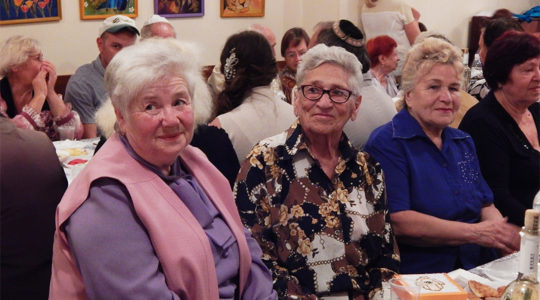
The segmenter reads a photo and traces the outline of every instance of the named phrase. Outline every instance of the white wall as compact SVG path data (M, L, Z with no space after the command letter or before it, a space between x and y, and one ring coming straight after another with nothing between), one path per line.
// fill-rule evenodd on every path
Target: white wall
M276 34L278 41L276 52L279 53L279 42L283 33L289 28L296 26L304 27L309 34L316 22L345 18L357 23L359 19L359 9L364 0L266 0L265 18L219 18L219 0L205 0L205 17L170 19L177 32L179 38L195 41L202 46L202 63L207 64L214 64L218 62L221 49L228 36L247 27L250 23L260 23L271 27ZM0 41L12 35L20 34L38 39L41 43L46 58L55 64L58 74L72 74L78 66L91 61L97 56L96 37L101 20L79 20L79 0L63 0L61 4L62 8L62 20L54 22L7 25L0 25ZM535 5L540 5L540 0L404 0L422 13L421 21L430 29L436 30L447 35L461 48L467 45L468 23L471 17L480 11L507 8L515 12L522 12ZM139 28L153 13L153 0L139 0L139 15L135 20Z

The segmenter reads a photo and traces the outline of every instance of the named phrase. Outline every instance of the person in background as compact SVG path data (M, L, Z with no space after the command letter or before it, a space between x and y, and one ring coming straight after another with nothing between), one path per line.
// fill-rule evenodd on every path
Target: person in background
M322 29L317 38L317 43L322 43L328 46L338 46L343 48L356 56L362 66L363 78L363 82L359 87L362 98L362 104L359 109L357 118L347 123L344 130L352 144L358 149L362 149L370 134L373 130L391 120L396 113L395 105L390 97L376 81L369 71L370 67L370 60L364 44L364 37L362 32L353 24L347 20L338 20L333 23L331 27Z
M216 118L209 124L224 129L227 133L234 147L239 163L244 160L253 146L261 140L284 130L290 126L295 120L292 106L276 96L271 87L271 83L277 74L277 68L275 60L268 42L261 34L253 31L243 31L229 37L221 53L220 61L221 65L221 72L225 78L225 88L219 95L214 106Z
M482 65L484 65L487 52L489 48L497 38L507 31L512 30L523 31L521 25L514 19L506 17L498 17L500 18L495 18L489 21L481 31L478 43L478 56ZM490 89L484 77L482 70L478 68L473 68L471 71L471 80L467 92L479 100L481 100L489 93ZM474 65L477 62L473 62Z
M70 185L58 207L50 294L50 299L130 299L134 297L144 299L276 299L270 274L260 259L261 249L241 223L228 182L197 148L189 146L193 131L193 110L195 78L201 77L198 59L182 54L175 39L148 39L118 53L109 64L105 76L105 84L112 101L118 122L117 130Z
M397 50L400 60L396 73L398 75L401 73L402 63L408 51L420 32L418 22L420 15L418 11L410 6L403 0L364 0L361 13L361 24L368 40L369 39L383 35L387 35L393 38L398 44Z
M167 19L158 15L152 15L144 24L140 31L141 35L141 41L148 38L152 37L171 38L176 38L176 33L174 28Z
M225 80L224 76L221 72L221 66L218 64L216 64L207 80L208 85L214 99L223 91L225 84ZM250 31L254 31L259 33L263 35L269 44L271 48L272 54L275 59L275 53L276 39L275 35L272 30L268 27L261 24L251 24L246 30ZM274 93L281 99L285 99L285 96L281 90L281 86L278 76L272 80L271 87Z
M71 110L71 106L63 102L61 95L56 93L54 88L57 78L55 67L50 61L44 60L42 51L37 40L17 35L4 40L0 46L0 79L0 114L11 119L20 128L30 129L44 132L51 140L68 139L80 139L83 134L83 128L78 114Z
M525 209L531 208L535 194L540 190L540 102L540 38L531 34L517 31L507 31L492 44L487 53L483 69L487 83L492 88L489 94L475 106L470 109L458 127L471 135L475 143L482 173L494 193L495 204L504 216L508 217L510 223L514 224L514 231L518 232L523 223Z
M412 47L406 58L402 74L403 108L390 122L376 129L371 135L364 149L380 163L385 174L390 218L398 243L401 257L400 273L409 274L448 272L458 268L469 269L496 258L495 248L506 254L519 250L519 235L506 220L493 204L493 195L481 173L472 138L468 134L448 126L453 120L460 103L461 77L464 69L460 50L439 38L428 38Z
M297 72L297 87L293 104L298 120L288 130L259 142L242 164L234 190L236 202L244 225L248 227L263 250L263 260L272 273L274 281L274 288L282 299L366 299L376 299L380 296L382 282L391 278L398 270L399 256L387 214L384 178L379 164L366 153L360 152L351 145L343 131L345 123L356 117L361 100L362 66L354 55L339 47L331 47L321 44L313 47L304 55Z
M331 28L334 22L332 21L321 21L316 24L313 29L313 33L310 39L310 41L308 45L308 49L309 49L316 45L318 40L318 36L320 32L324 29L326 29Z
M301 56L307 51L310 40L305 30L299 27L295 27L286 31L281 42L281 54L285 61L285 67L279 74L281 84L281 88L286 97L287 102L291 104L292 90L296 84L295 77L298 64L301 60Z
M79 67L69 80L66 87L65 100L73 105L73 109L79 113L84 127L84 138L91 138L99 136L95 122L94 115L96 111L107 99L107 93L104 86L104 75L105 69L114 56L122 49L135 43L139 32L133 20L123 15L115 15L105 19L99 28L99 36L96 41L99 51L99 55L93 62Z
M381 35L383 36L378 36L367 41L366 45L366 49L370 57L371 67L370 71L385 90L390 97L396 97L399 90L394 75L390 74L397 68L400 58L396 51L397 45L394 39L387 35Z
M0 241L0 298L4 300L34 299L39 300L48 299L50 278L51 276L52 250L54 231L55 210L67 187L67 180L52 143L46 135L37 131L19 129L7 118L0 116Z

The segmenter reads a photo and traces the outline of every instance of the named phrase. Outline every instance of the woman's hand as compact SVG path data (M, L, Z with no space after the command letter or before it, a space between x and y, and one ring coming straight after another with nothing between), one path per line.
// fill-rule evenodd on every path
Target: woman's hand
M33 80L32 82L33 90L33 96L28 105L37 112L41 111L47 95L47 85L46 78L47 72L45 69L41 69Z
M517 226L507 223L507 218L501 218L497 219L492 219L473 224L473 243L486 247L496 248L500 250L502 254L509 254L519 250L519 245L520 239L519 234L519 230L515 231Z
M48 76L46 79L47 81L47 93L48 97L52 94L50 93L55 93L55 85L57 78L57 74L54 65L49 61L45 60L42 62L42 66L41 68L47 72Z
M62 99L60 97L55 91L55 85L57 78L56 70L53 64L49 61L44 60L42 64L41 70L47 72L45 73L49 75L46 79L47 89L47 101L49 105L50 110L53 115L55 119L63 118L70 112L70 108L66 106Z

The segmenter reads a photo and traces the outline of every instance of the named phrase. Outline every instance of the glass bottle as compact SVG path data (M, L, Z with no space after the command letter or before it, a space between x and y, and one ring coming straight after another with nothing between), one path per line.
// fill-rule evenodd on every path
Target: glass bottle
M535 196L533 202L533 206L532 208L538 211L540 211L540 189Z
M521 231L521 240L519 262L518 277L507 286L501 298L503 300L539 300L539 294L537 277L538 261L538 253L539 237L538 228L540 216L540 212L529 208L525 213L525 218L524 225Z
M467 91L470 83L471 75L471 70L469 67L468 63L469 57L468 48L463 48L462 50L463 54L462 63L463 61L464 69L463 78L462 89L466 91Z

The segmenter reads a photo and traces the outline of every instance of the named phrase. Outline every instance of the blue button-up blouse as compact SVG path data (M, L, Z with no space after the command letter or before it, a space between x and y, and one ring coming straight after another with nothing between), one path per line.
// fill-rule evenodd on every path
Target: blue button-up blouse
M448 127L443 130L442 135L443 145L441 151L426 135L419 124L406 110L402 110L388 123L373 131L364 149L379 161L385 174L388 204L390 213L408 210L412 210L447 220L474 223L480 221L481 208L493 202L493 195L481 173L472 138L462 131ZM448 272L459 266L468 269L495 257L492 250L484 249L477 245L469 244L459 246L419 247L403 244L398 241L401 257L400 273Z

